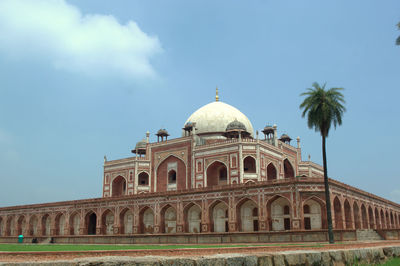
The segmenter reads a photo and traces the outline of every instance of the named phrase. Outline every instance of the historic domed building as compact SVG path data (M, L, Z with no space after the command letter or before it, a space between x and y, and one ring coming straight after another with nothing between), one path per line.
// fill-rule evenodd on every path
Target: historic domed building
M194 112L183 125L181 137L171 139L166 128L156 132L157 142L151 143L149 139L150 133L146 132L146 138L136 143L132 157L104 162L103 197L92 199L0 208L0 242L15 241L15 235L23 234L27 237L54 237L55 242L62 243L173 243L263 242L292 241L327 241L327 227L322 166L307 160L302 160L300 138L296 137L296 145L292 147L290 135L284 134L278 137L277 125L266 125L261 131L261 137L254 129L249 119L235 107L220 101L217 94L215 100ZM336 240L356 240L362 235L360 230L364 229L372 238L399 239L400 216L400 205L331 179L330 179L333 220Z

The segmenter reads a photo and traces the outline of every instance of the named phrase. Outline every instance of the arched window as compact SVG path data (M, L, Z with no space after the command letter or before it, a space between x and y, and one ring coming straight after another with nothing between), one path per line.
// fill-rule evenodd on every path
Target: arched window
M267 167L267 180L276 180L277 178L277 172L275 167L271 162Z
M141 186L148 186L149 184L149 175L145 172L143 172L139 174L138 179L138 185Z
M285 205L284 208L284 215L289 215L290 214L290 210L288 205Z
M119 176L115 178L112 183L112 197L119 196L125 195L126 191L126 181L124 177L120 176Z
M284 162L284 177L287 178L294 178L295 174L294 176L294 170L291 164L288 159L285 159Z
M309 214L310 213L310 209L309 205L304 205L303 209L303 213L305 214Z
M256 171L256 163L254 158L250 156L247 156L244 160L244 172L247 173L255 173Z
M168 173L168 184L176 184L176 171L174 170L170 170Z

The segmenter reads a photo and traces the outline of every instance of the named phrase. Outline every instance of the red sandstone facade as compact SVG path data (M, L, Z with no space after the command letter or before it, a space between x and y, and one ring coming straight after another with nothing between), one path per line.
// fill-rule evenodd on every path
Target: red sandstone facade
M296 147L291 146L287 136L277 140L276 126L264 128L264 139L259 139L258 132L255 137L247 121L234 121L223 126L225 133L215 130L223 121L216 124L204 122L200 116L192 116L199 119L185 124L183 137L167 140L168 133L164 130L158 132L158 142L150 143L148 133L147 139L138 143L134 151L137 156L104 162L103 198L0 208L0 239L18 235L33 236L133 235L148 234L196 234L234 232L304 231L323 230L327 228L322 167L310 161L303 161L301 157L300 138ZM374 229L400 229L400 205L334 180L330 180L334 230ZM226 111L224 105L214 104L212 112Z

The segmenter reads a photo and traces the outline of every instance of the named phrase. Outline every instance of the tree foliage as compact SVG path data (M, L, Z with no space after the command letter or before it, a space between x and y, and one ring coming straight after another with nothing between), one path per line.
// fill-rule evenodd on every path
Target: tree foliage
M306 92L302 93L301 96L307 96L301 104L299 108L303 109L302 117L307 116L307 122L309 128L321 133L321 136L327 137L332 124L333 124L336 129L336 126L342 124L342 115L346 110L344 106L345 102L343 94L341 92L344 88L332 88L326 91L325 89L326 83L322 87L316 82L312 83L312 88L308 88Z

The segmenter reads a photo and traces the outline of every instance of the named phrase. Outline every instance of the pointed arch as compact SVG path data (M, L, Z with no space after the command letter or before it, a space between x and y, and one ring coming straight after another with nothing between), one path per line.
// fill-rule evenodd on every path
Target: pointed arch
M206 173L207 187L209 187L219 185L224 185L228 183L228 173L227 169L228 169L226 164L218 160L216 160L209 164L206 169Z
M86 214L84 219L85 229L85 233L88 235L96 235L97 220L98 218L96 212L92 210L89 210Z
M18 233L15 230L15 217L13 216L8 216L6 221L6 225L5 234L7 236L13 236Z
M256 173L256 160L253 156L249 155L243 159L243 163L244 173Z
M283 196L279 195L275 195L275 196L268 200L267 203L268 222L270 230L274 231L291 230L291 215L292 213L290 200Z
M225 201L219 200L215 200L209 207L210 224L210 228L212 232L228 232L228 211L229 207L227 203Z
M391 224L391 228L394 228L394 223L395 225L394 220L393 213L394 212L390 211L390 218Z
M335 225L335 229L343 229L343 223L342 210L342 206L340 201L338 197L336 196L333 201L334 213Z
M149 186L149 173L145 171L141 171L138 175L138 186Z
M134 216L133 212L130 208L126 207L125 208L121 210L119 215L120 219L119 218L120 223L119 227L120 229L120 233L123 234L132 234L133 232L133 222Z
M365 205L362 203L361 204L361 212L362 228L364 229L368 229L368 225L367 212Z
M390 219L389 214L387 209L385 213L386 221L386 228L389 229L391 228Z
M284 173L284 178L294 178L295 176L295 172L294 168L289 160L287 158L283 161Z
M121 175L119 175L113 179L111 186L112 194L111 196L114 197L119 197L125 195L126 195L127 187L127 181L125 177Z
M161 231L164 233L176 233L177 215L176 209L170 204L166 204L166 205L162 207L160 212L161 216Z
M371 207L372 206L368 206L368 210L369 224L369 228L372 229L376 229L375 224L373 211Z
M378 229L382 229L380 222L379 213L378 209L377 208L376 206L374 210L375 216L375 220L376 228Z
M51 218L49 214L45 214L42 216L41 223L41 229L43 231L39 233L43 236L50 236L51 232Z
M172 154L170 154L164 159L155 167L156 171L156 177L157 177L155 186L157 191L180 190L185 189L190 186L191 179L186 177L186 163L180 158ZM176 179L173 183L173 176ZM171 180L168 179L171 178Z
M386 229L387 228L386 226L385 215L382 209L380 211L381 225L382 229Z
M17 219L17 230L16 234L19 235L24 234L25 231L28 235L31 235L29 226L27 224L27 220L25 216L26 215L20 215Z
M36 215L32 215L29 220L29 235L32 236L37 236L39 232L38 233L38 228L39 222L38 217Z
M101 233L105 235L110 235L114 234L114 224L115 218L114 211L110 209L105 209L107 210L104 210L101 216Z
M72 235L78 235L80 234L80 230L81 216L79 212L78 211L74 211L70 214L69 219L69 233Z
M275 166L272 162L268 164L267 169L267 180L276 180L277 178L277 171Z
M140 232L150 234L154 232L154 223L155 221L154 212L152 208L148 206L142 207L139 213L140 225Z
M257 203L252 199L248 197L246 197L239 200L236 205L236 214L237 222L239 229L239 231L249 232L258 231L259 229L259 207Z
M201 206L194 202L189 202L184 208L184 214L185 228L185 232L194 233L200 233L201 231L201 223L202 215Z
M307 230L315 230L322 229L323 227L323 220L321 203L313 199L316 197L313 197L303 202L303 221L304 229Z
M360 216L361 214L359 206L357 202L355 201L354 200L353 207L353 213L354 219L355 229L361 229L362 227Z
M352 219L350 203L349 202L347 199L345 199L344 204L344 210L345 228L348 229L353 229L353 223Z
M2 216L0 216L0 237L4 235L4 232L5 222Z
M66 219L64 213L60 212L61 213L57 213L55 217L55 234L58 235L65 235L66 225Z

